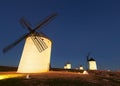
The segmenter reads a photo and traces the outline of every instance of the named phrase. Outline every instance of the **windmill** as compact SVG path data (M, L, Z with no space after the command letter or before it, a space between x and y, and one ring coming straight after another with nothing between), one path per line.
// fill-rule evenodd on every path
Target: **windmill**
M23 40L26 39L24 47L21 58L18 68L17 72L24 73L37 73L49 71L50 59L51 52L52 42L45 34L41 32L42 33L38 33L37 30L41 28L44 25L54 18L54 17L58 15L55 13L53 13L53 14L49 16L39 24L38 24L33 30L30 26L28 22L25 22L27 21L23 18L21 18L20 22L23 26L27 27L27 28L29 31L29 33L24 34L24 35L14 42L3 49L4 54L5 53L7 52L18 44Z
M91 70L97 70L97 66L96 62L90 55L90 53L88 53L87 58L88 69Z

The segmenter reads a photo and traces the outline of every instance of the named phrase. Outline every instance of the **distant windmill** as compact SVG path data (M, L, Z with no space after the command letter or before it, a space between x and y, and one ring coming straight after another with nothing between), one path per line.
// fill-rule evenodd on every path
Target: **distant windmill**
M90 53L88 53L87 58L88 69L91 70L97 70L97 65L95 60L91 57L90 58Z
M95 60L92 58L91 57L88 61L89 65L89 70L97 70L97 67L96 60Z
M22 54L21 58L17 72L24 73L37 73L49 71L50 61L51 49L52 41L43 33L39 33L35 31L39 29L40 29L40 28L51 20L56 16L58 15L55 13L49 16L39 24L38 24L33 30L30 26L28 22L26 22L24 18L21 18L20 23L26 27L27 27L27 28L29 31L29 33L25 34L20 38L16 41L3 49L4 54L5 53L18 44L23 40L26 39L26 40Z

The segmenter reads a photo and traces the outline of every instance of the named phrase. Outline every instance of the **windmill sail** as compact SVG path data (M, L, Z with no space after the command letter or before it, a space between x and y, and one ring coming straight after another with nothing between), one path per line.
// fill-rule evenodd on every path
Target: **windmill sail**
M48 48L48 47L43 40L43 39L40 38L40 35L37 35L37 36L33 34L31 37L31 38L39 51L40 52L41 52Z
M5 53L9 51L10 49L14 47L18 44L30 34L24 34L23 36L18 39L14 42L9 45L3 49L4 54Z
M23 18L21 18L20 22L23 26L27 27L27 29L31 32L27 33L17 40L3 49L4 54L5 53L11 49L18 44L24 39L31 34L34 34L32 33L36 32L36 30L40 29L40 28L49 22L51 21L49 20L52 20L56 15L57 17L57 13L53 13L53 14L44 19L44 20L33 29L31 28L28 22L25 22L27 21ZM44 44L43 41L42 43Z

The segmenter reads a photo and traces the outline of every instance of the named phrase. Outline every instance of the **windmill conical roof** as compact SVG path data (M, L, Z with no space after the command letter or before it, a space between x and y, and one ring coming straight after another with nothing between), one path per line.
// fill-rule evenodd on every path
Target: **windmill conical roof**
M33 33L33 35L38 36L44 37L52 41L50 37L48 37L45 33L41 32L37 33L39 32L35 33ZM31 34L30 33L30 35L31 35Z
M95 59L91 58L87 61L95 61Z

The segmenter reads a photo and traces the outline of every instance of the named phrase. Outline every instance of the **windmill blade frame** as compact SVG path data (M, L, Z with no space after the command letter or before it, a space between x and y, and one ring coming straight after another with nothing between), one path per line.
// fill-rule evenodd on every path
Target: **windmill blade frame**
M25 34L17 40L3 49L4 54L5 53L9 51L11 49L18 44L23 40L29 35L33 33L37 33L36 30L37 30L47 23L51 20L56 16L57 16L57 13L55 13L51 15L46 18L39 24L33 29L29 26L29 24L25 21L24 17L22 20L21 18L21 24L22 24L27 27L30 32L26 34ZM37 41L39 41L38 38Z
M43 40L39 37L39 32L38 35L31 34L31 38L33 41L33 42L36 46L36 47L39 51L40 52L41 52L48 48L48 47Z
M30 34L24 34L23 36L18 39L14 42L9 45L3 49L4 54L5 53L9 51L11 49L18 44L28 36Z
M40 28L44 25L48 23L48 21L49 23L51 19L52 20L56 15L57 17L57 13L55 13L51 15L46 18L39 24L32 30L33 32Z
M30 31L32 31L32 28L31 28L29 23L26 21L24 17L23 16L20 20L20 24L25 27L28 27L26 28Z
M32 33L36 31L36 30L41 28L43 26L49 22L51 21L49 20L52 20L56 15L57 17L57 13L53 13L53 14L47 17L40 23L33 29L31 28L29 24L25 19L23 16L20 20L20 22L23 26L27 27L28 30Z

